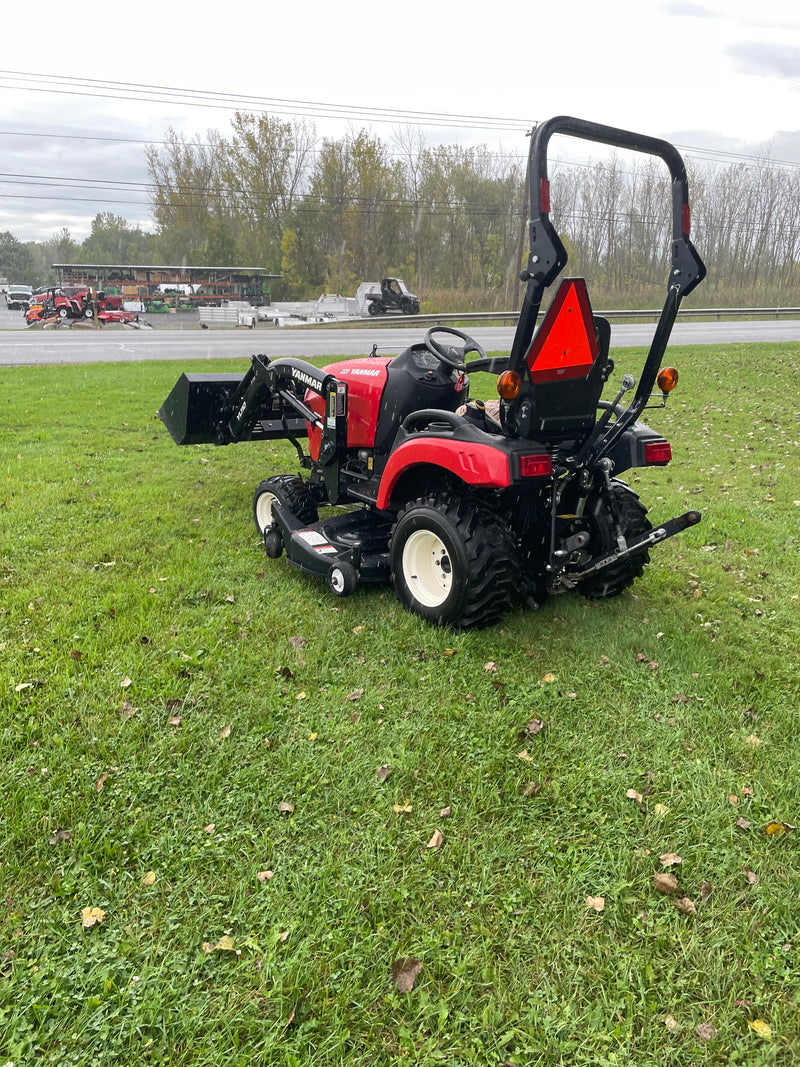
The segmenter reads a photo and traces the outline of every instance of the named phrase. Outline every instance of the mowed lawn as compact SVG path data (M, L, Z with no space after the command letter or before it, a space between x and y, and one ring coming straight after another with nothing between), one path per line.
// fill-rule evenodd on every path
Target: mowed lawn
M628 477L656 522L695 507L702 523L654 550L642 580L616 601L554 596L536 614L519 608L490 630L463 633L433 628L402 610L389 587L366 585L342 601L319 582L264 556L251 515L252 490L264 476L297 470L289 443L176 448L155 415L181 368L170 362L0 370L0 725L3 752L0 834L0 1064L355 1067L384 1065L784 1065L800 1056L800 725L800 344L672 349L682 379L666 408L645 415L672 442L673 463ZM612 383L642 367L642 351L621 350ZM202 369L246 368L246 362L204 363ZM472 391L491 396L489 378Z

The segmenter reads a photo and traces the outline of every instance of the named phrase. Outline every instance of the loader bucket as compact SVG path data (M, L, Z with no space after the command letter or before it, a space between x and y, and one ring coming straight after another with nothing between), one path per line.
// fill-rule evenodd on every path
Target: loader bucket
M165 425L176 444L200 444L216 442L218 428L231 397L242 381L243 376L229 373L183 373L158 412L158 416Z

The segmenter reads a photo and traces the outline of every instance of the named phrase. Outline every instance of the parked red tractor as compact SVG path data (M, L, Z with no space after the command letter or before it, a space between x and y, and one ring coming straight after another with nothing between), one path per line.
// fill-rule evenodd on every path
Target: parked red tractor
M304 476L285 472L258 484L252 509L269 558L285 555L299 569L324 578L335 595L350 595L360 581L391 581L403 606L432 622L463 628L490 625L518 600L536 608L549 593L574 589L592 599L618 595L641 574L651 547L701 521L693 510L652 527L636 494L618 476L630 468L665 465L671 458L670 443L638 419L653 397L663 406L678 377L674 369L659 370L681 300L705 277L705 268L689 238L688 184L681 154L665 141L569 117L557 117L537 127L530 144L531 216L525 299L509 356L490 358L475 340L461 331L437 325L395 358L367 357L319 368L302 360L254 355L246 375L183 374L158 413L177 444L288 438L296 447ZM609 401L600 397L612 371L609 322L593 315L583 279L564 279L536 330L542 296L566 266L567 253L550 220L547 148L556 132L653 155L667 163L672 185L672 255L665 303L638 384L626 374ZM497 373L497 418L482 403L469 400L469 374Z

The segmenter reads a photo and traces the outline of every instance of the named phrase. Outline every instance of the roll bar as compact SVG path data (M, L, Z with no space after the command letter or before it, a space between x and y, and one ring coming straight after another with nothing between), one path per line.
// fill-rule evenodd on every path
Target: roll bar
M562 272L567 262L566 250L550 220L550 187L547 163L547 150L551 137L558 133L659 157L667 164L672 184L672 253L665 304L634 402L651 391L681 300L697 286L706 274L705 266L689 238L690 215L686 169L679 151L668 141L568 116L557 116L537 126L531 137L529 156L530 202L530 247L527 266L521 273L521 279L528 283L509 360L510 369L524 372L524 359L532 338L544 291Z

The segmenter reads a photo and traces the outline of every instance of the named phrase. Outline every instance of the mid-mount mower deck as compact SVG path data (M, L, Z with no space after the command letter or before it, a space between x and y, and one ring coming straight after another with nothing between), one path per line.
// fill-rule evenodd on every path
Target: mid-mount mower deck
M568 117L557 117L537 127L530 146L531 214L526 296L509 356L491 358L466 333L438 325L394 358L371 356L319 368L302 360L254 355L245 375L183 374L158 413L177 444L288 439L295 445L303 473L272 475L257 486L253 514L269 557L285 555L298 568L326 579L334 595L349 596L361 581L391 581L403 606L433 622L464 628L494 623L517 599L536 608L549 593L574 589L593 599L618 595L641 574L652 546L700 521L694 510L652 527L636 494L616 476L628 469L670 462L669 442L638 419L654 394L662 405L678 379L674 369L659 370L681 301L704 277L705 269L689 238L688 188L684 163L668 142ZM549 219L548 143L556 132L658 156L667 164L672 182L672 255L665 302L638 384L626 374L611 401L600 398L612 370L609 322L592 314L584 280L564 278L537 330L542 295L566 267L567 254ZM496 373L499 404L495 419L480 401L469 401L469 374Z

